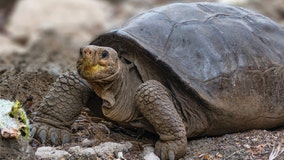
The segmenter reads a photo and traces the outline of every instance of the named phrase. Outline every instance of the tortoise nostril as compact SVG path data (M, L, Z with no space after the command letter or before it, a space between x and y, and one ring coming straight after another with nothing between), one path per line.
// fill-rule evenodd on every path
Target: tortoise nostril
M94 59L95 57L95 50L89 47L84 47L80 48L80 57L86 59Z
M80 48L79 53L82 58L83 55L83 48Z
M85 57L87 56L88 58L92 53L92 51L88 50L90 49L84 48L80 48L80 56Z

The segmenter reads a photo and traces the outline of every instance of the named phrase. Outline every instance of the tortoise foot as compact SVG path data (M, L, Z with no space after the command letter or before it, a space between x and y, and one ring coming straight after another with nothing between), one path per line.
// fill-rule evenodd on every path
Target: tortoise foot
M72 134L68 131L64 129L62 129L56 128L46 124L40 123L34 123L31 132L31 136L39 140L42 144L57 145L64 144L70 142L72 138Z
M164 141L160 140L156 142L155 147L155 153L162 159L160 160L165 160L170 159L168 160L173 160L177 159L181 157L186 153L187 147L187 139L185 138L183 139L171 141Z

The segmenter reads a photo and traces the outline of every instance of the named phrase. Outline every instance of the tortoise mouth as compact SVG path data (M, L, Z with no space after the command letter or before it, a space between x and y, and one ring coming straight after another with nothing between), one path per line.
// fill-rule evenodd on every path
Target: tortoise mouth
M118 61L111 63L107 65L95 64L87 60L81 59L80 58L77 62L77 70L80 76L86 80L88 81L95 82L101 81L110 80L118 74L119 70L120 70L120 66L118 62Z

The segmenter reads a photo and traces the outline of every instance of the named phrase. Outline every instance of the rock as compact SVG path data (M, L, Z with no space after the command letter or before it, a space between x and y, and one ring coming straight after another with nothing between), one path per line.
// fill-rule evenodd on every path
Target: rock
M88 156L95 155L96 153L94 149L90 147L88 148L83 148L79 146L73 146L75 147L70 147L68 151L73 155L84 156Z
M39 147L36 152L35 154L38 160L39 159L47 159L62 160L67 159L72 156L71 155L71 154L66 151L62 150L57 150L56 148L52 147Z
M120 159L125 160L124 155L123 157L123 152L119 151L121 152L118 152L116 156L117 158L114 160L122 160Z
M39 147L36 152L35 154L38 159L76 159L80 158L81 159L98 159L96 158L104 159L115 158L117 154L115 154L120 152L124 153L127 152L132 148L132 144L129 142L122 143L110 142L104 142L106 143L101 143L100 145L92 147L84 148L80 146L74 146L63 150L52 147Z
M158 156L154 153L154 147L150 146L146 146L146 148L145 146L142 154L141 157L143 157L143 160L160 160Z
M129 142L122 143L110 142L104 142L106 143L101 143L100 145L93 147L94 150L98 156L99 157L103 159L107 159L110 156L114 157L115 153L117 153L121 151L125 153L126 152L127 152L132 148L132 144Z
M69 159L80 159L82 160L87 159L85 160L93 159L97 159L97 157L96 153L95 153L93 148L89 147L90 148L83 148L80 146L73 146L75 147L70 147L68 150L68 152L73 156Z
M83 149L79 146L73 146L75 147L70 147L68 150L69 153L73 154L77 154Z

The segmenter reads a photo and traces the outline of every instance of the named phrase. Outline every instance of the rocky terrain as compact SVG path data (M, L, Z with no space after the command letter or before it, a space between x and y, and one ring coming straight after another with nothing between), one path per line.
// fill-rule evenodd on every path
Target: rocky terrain
M9 18L2 27L3 29L0 34L0 98L25 102L28 98L33 97L33 104L27 111L29 116L32 117L35 110L53 82L60 74L67 71L74 70L78 52L80 46L88 44L95 37L101 33L118 27L130 17L147 9L167 3L174 2L169 0L109 0L105 1L101 0L40 0L19 0L11 13ZM153 145L155 140L155 136L135 130L124 129L116 125L93 116L86 109L74 124L72 129L75 137L74 142L66 145L57 147L43 146L36 140L32 140L31 144L36 152L37 159L147 159L151 160L158 159L153 153ZM184 159L202 159L206 160L237 159L273 159L284 160L284 129L279 129L270 131L262 130L255 130L242 133L230 134L218 137L206 137L190 140L188 144L188 152ZM284 0L278 0L269 1L263 0L229 0L219 0L218 2L243 6L264 14L284 25ZM182 0L181 2L190 2L190 0Z

